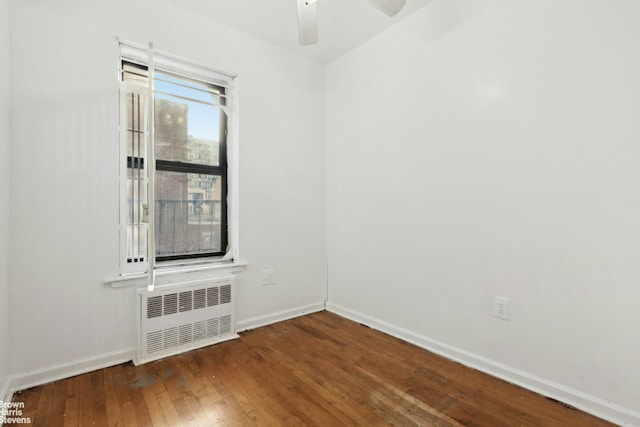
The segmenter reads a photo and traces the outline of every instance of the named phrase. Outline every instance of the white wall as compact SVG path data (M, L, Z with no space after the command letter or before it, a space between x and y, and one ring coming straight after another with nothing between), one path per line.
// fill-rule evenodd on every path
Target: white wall
M14 310L12 320L19 328L12 330L12 371L18 378L31 371L50 370L63 374L69 370L57 365L91 366L94 360L109 361L135 346L134 290L107 288L102 281L118 272L118 187L117 78L118 52L115 36L141 43L153 41L156 48L210 67L240 74L240 175L241 255L250 265L240 276L236 296L238 321L246 323L280 312L294 312L304 306L324 303L326 288L324 228L323 67L164 2L153 0L87 2L78 0L35 1L12 1L10 15L12 46L11 76L13 119L11 161L13 166L11 203L13 207L12 286ZM275 267L276 286L261 287L259 271Z
M640 262L640 78L640 3L634 0L560 1L436 0L402 22L330 64L326 72L326 159L329 302L332 309L387 329L497 373L570 398L629 422L623 413L636 410L634 423L640 422L640 389L636 378L640 339ZM496 294L511 298L511 318L508 322L491 317L492 296Z
M8 0L0 0L0 59L0 114L0 200L4 201L0 205L0 401L5 398L4 393L8 384L7 379L10 371L9 360L9 270L9 202L9 182L10 178L9 145L10 134L9 127L9 22L8 15L9 5Z

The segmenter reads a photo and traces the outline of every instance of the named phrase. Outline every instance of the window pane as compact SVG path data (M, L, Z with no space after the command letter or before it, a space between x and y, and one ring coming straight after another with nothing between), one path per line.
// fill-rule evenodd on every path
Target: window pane
M224 88L215 85L202 82L159 71L156 71L154 85L156 92L175 95L208 104L219 105L225 105L225 99Z
M148 72L146 66L142 66L125 61L122 61L122 80L124 81L136 83L146 86L148 79Z
M127 226L127 263L136 263L145 261L147 250L147 231L148 229L147 224L132 224Z
M160 257L165 256L175 256L222 252L225 248L221 247L221 211L222 178L216 175L162 171L156 171L155 188L155 213L156 255Z
M144 158L146 155L146 139L144 118L145 116L145 97L139 94L133 93L127 93L123 107L125 110L126 117L127 157L132 158Z
M199 98L207 97L212 98L212 94L193 94L191 89L181 86L174 86L164 90L175 90L172 94L161 92L156 87L155 110L155 154L157 159L215 166L220 166L220 141L224 141L224 131L226 124L226 118L225 114L214 99L206 102Z

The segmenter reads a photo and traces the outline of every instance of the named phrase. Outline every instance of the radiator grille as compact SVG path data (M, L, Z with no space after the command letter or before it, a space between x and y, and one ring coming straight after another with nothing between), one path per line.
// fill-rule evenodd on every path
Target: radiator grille
M219 319L220 321L220 327L219 334L223 335L228 333L231 332L231 320L230 316L224 316Z
M233 289L233 278L222 281L185 287L172 291L165 290L141 293L141 305L140 344L136 363L142 363L162 357L169 354L174 354L235 337Z
M211 337L216 336L219 334L219 326L218 328L219 323L219 319L215 318L217 319L209 319L207 322L207 337Z
M186 291L184 292L180 292L179 295L179 311L182 312L190 310L194 309L193 308L193 291Z
M231 287L230 285L220 286L220 304L226 304L231 302Z
M221 317L170 328L164 330L151 332L147 333L147 353L152 354L164 350L172 349L187 344L200 341L208 338L212 338L231 333L231 315L226 315Z
M171 294L165 295L163 301L164 301L163 308L163 315L165 316L171 314L173 314L177 312L177 296L176 292Z
M147 299L147 318L151 318L155 317L162 316L163 311L162 310L162 306L163 296L155 296Z
M163 331L152 332L147 334L147 353L151 353L159 351L163 349Z
M198 309L207 307L206 306L206 289L202 288L204 289L197 289L193 291L193 308L197 310Z
M213 306L218 304L219 287L213 287L207 289L207 306Z
M147 318L151 318L173 314L178 312L182 312L231 303L231 284L219 286L172 293L149 297L147 300Z
M177 346L178 331L177 327L172 327L167 329L163 330L163 348L172 348Z

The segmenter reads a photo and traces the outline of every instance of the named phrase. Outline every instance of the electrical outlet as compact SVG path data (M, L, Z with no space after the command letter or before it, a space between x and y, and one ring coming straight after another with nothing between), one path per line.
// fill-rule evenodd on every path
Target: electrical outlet
M262 286L266 286L275 284L274 275L276 270L272 269L268 269L270 270L262 270Z
M510 311L509 302L509 298L497 295L494 295L493 302L493 316L505 320L509 320Z

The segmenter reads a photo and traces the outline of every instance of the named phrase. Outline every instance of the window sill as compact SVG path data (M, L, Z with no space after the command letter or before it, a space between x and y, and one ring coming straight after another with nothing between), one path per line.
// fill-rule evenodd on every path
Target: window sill
M223 262L212 264L180 266L165 267L156 270L156 276L155 285L163 285L172 284L205 278L211 278L220 277L241 272L245 269L248 264L244 261L235 261L233 262ZM112 288L135 287L139 287L148 285L148 276L146 272L142 274L134 274L114 277L106 279L104 283Z

